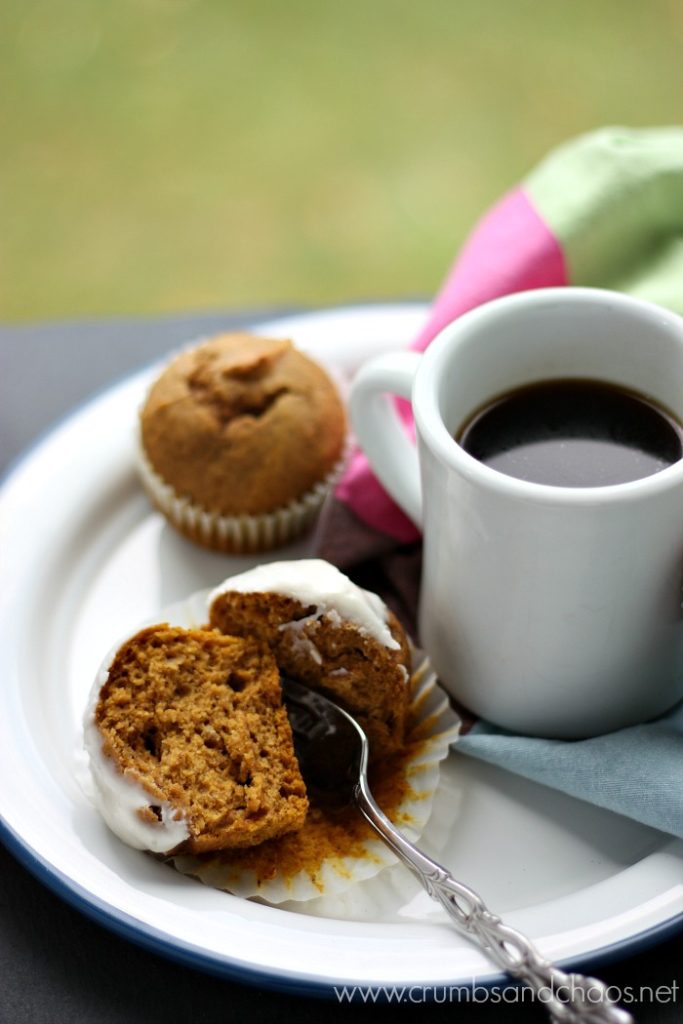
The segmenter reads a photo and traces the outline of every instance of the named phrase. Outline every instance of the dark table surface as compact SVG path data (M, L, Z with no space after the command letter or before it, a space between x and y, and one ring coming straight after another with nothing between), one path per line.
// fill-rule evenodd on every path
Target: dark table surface
M49 891L6 849L0 848L0 1022L43 1024L134 1024L138 1022L219 1022L238 1019L277 1021L339 1020L428 1014L431 1019L470 1022L508 1021L512 1024L546 1020L544 1009L527 1001L494 1006L491 1002L425 1005L418 991L405 996L402 1005L347 1005L266 991L205 975L142 949L105 929ZM117 319L0 327L0 473L6 469L54 423L92 395L186 341L208 332L241 327L293 311L274 309L146 319ZM666 1024L683 1020L683 995L670 989L683 985L683 936L679 934L627 958L601 966L595 971L612 986L643 986L644 1000L634 1013L639 1022Z

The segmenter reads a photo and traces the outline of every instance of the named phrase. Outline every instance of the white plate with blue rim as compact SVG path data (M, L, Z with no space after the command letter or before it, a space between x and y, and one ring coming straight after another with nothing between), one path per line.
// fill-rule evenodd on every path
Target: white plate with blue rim
M13 783L0 789L3 840L42 881L93 918L139 944L201 969L275 989L312 993L356 986L421 986L423 991L502 982L499 972L451 926L442 912L398 864L350 890L341 901L321 899L274 907L213 890L126 846L109 833L82 787L81 717L95 672L110 645L167 606L257 562L256 558L233 558L201 550L176 535L150 507L137 480L134 465L134 428L137 410L156 370L144 369L76 411L18 463L0 491L0 542L4 567L0 604L0 775ZM482 895L490 907L533 940L548 958L566 965L597 966L602 959L632 952L683 927L683 843L662 833L460 755L456 747L442 769L440 786L421 845ZM264 332L288 337L346 381L367 356L409 344L423 322L426 308L416 305L347 307L298 316L258 326ZM301 557L310 554L310 541L301 541L276 557Z

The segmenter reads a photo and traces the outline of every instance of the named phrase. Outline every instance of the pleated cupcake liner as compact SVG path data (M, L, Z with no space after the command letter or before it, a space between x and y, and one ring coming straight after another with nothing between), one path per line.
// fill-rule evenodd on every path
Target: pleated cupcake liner
M313 528L324 503L343 471L347 456L346 450L327 476L302 496L270 512L261 514L245 514L230 516L211 512L178 493L153 468L138 438L137 451L137 466L142 483L152 503L182 535L206 548L229 554L245 554L271 550L295 541Z

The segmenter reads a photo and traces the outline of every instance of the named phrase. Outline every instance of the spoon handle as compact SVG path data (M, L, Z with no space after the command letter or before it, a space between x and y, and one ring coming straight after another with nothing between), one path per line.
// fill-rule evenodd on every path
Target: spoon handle
M369 789L366 778L361 778L355 789L355 797L359 809L368 822L402 862L415 874L430 897L440 903L458 929L483 950L492 961L510 975L526 983L546 1006L552 1020L560 1024L633 1024L633 1017L614 1003L605 984L598 979L560 970L541 955L530 941L518 931L503 923L499 917L490 911L477 893L453 877L448 870L418 849L399 832L377 805Z

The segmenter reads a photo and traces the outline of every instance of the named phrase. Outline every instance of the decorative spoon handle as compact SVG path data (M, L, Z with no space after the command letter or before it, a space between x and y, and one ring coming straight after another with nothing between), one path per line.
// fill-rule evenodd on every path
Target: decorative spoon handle
M545 1004L552 1020L560 1024L633 1024L633 1017L613 1003L605 984L598 979L560 970L542 956L524 935L505 924L487 908L480 896L470 888L457 880L441 865L419 850L398 831L377 805L368 787L366 778L362 777L355 787L354 793L358 808L373 828L398 857L418 878L428 895L440 903L458 929L482 949L493 962L513 977L525 982Z

